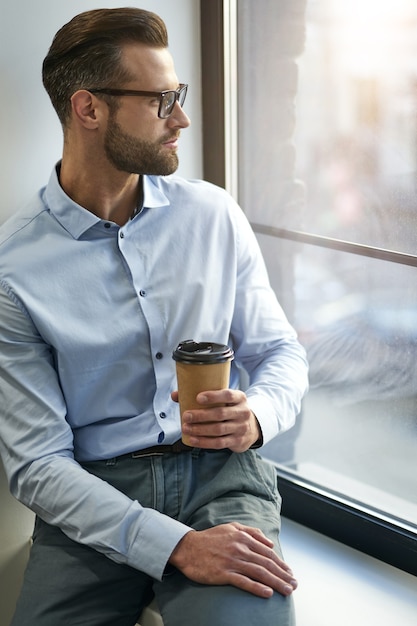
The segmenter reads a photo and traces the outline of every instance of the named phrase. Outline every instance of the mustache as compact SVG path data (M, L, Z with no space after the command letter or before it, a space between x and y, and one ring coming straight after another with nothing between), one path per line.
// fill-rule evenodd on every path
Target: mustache
M179 138L180 137L180 133L179 131L174 134L167 135L163 137L162 136L161 143L165 143L173 141Z

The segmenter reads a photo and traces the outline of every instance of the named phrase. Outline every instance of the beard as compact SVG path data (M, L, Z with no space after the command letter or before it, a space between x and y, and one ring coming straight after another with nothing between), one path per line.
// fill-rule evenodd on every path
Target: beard
M144 141L123 132L120 126L114 118L112 114L109 119L104 142L104 148L108 159L117 170L132 174L139 174L158 175L165 176L171 174L177 170L179 160L175 151L161 153L161 147L162 143L172 138L172 134L162 138L157 142Z

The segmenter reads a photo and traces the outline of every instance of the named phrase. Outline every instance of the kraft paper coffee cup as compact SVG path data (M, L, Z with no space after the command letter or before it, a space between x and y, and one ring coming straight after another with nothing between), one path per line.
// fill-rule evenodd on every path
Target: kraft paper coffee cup
M183 414L187 409L202 408L197 402L196 397L199 393L204 391L225 389L229 387L231 362L234 357L234 352L229 346L211 342L196 342L192 340L187 340L180 343L174 351L172 356L176 363L176 367L181 423ZM187 435L182 434L182 442L190 446ZM220 406L218 403L204 406Z

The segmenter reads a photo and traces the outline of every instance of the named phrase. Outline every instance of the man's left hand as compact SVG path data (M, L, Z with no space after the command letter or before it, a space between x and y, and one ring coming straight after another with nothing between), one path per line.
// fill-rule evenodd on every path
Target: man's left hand
M226 390L206 391L197 395L197 402L201 405L201 409L186 410L183 416L183 431L189 439L192 446L205 449L223 449L227 448L235 452L244 452L260 439L261 433L257 419L249 407L245 393L239 390L225 389ZM178 402L178 392L174 392L170 395L174 401ZM220 404L223 406L209 406L214 404Z

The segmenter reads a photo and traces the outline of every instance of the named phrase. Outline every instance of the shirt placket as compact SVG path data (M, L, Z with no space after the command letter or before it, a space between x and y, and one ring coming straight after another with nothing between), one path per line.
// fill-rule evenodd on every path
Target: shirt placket
M134 225L130 222L118 230L118 244L120 252L123 256L131 274L133 284L148 330L150 348L156 384L156 391L154 399L154 417L158 425L158 432L156 444L161 444L171 439L170 435L176 430L178 407L170 398L170 393L173 389L172 380L173 365L169 348L169 341L161 312L158 306L156 295L153 288L152 279L146 269L146 242L143 243L143 254L138 254L137 242L133 242ZM137 231L134 236L137 238Z

